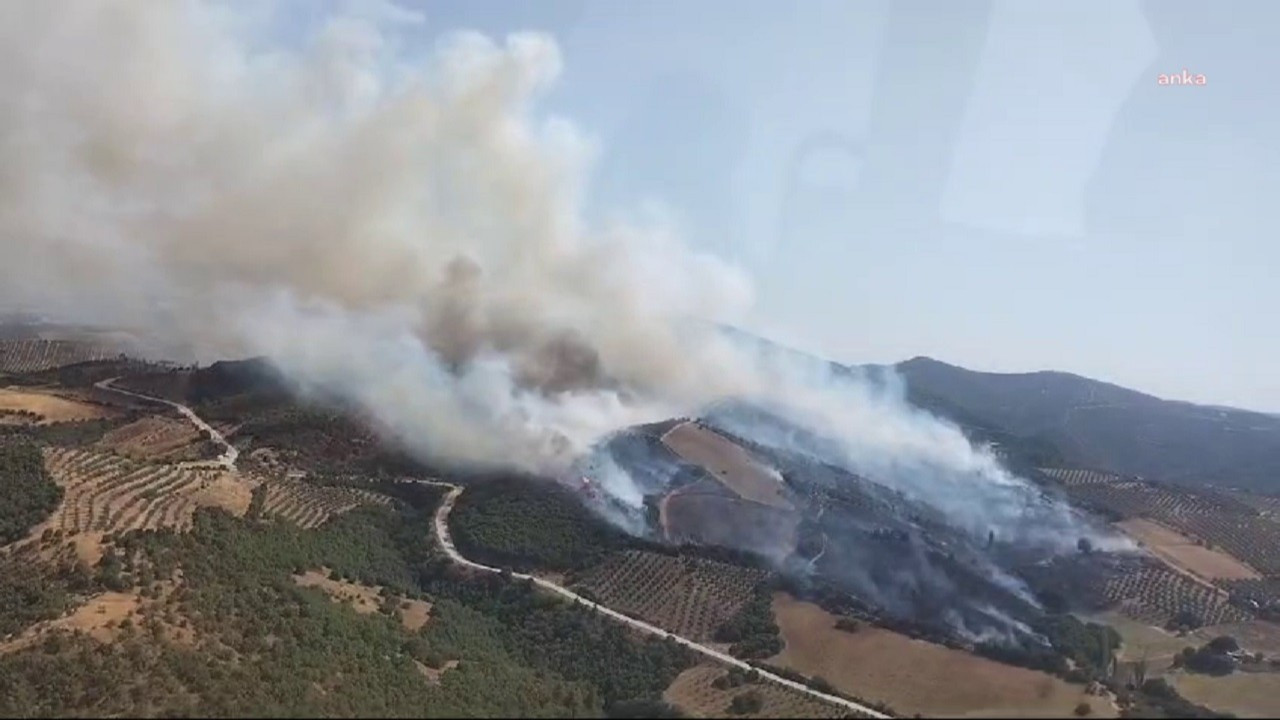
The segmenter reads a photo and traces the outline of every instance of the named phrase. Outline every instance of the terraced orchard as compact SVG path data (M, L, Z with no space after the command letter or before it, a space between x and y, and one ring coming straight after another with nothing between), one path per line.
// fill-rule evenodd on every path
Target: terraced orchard
M46 527L68 534L91 532L120 532L135 529L166 527L184 529L190 526L192 515L199 504L196 495L210 483L217 471L190 469L175 465L153 463L129 459L104 452L73 448L51 448L46 450L46 465L51 475L64 489L64 499Z
M751 596L753 589L767 574L762 571L694 557L675 557L646 551L628 550L613 555L580 575L574 585L608 606L633 615L667 630L697 641L711 640L717 627L734 615Z
M698 665L682 672L664 693L664 699L678 707L692 717L724 717L734 715L745 717L780 718L851 718L859 715L843 707L824 702L793 689L770 682L752 682L733 679L724 667L707 663ZM735 713L734 702L738 697L739 710ZM753 695L757 702L747 702Z
M295 523L304 528L315 528L332 516L346 512L362 504L376 503L385 505L391 503L391 499L384 495L356 488L324 486L291 479L272 479L265 483L265 499L262 506L262 515L276 517Z
M21 340L0 341L0 372L19 373L36 372L78 363L111 358L117 354L103 347L84 342L55 340L29 339Z

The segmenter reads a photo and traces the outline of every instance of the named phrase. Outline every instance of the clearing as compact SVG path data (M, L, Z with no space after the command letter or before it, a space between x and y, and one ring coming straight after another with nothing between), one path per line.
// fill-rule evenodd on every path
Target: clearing
M293 576L294 582L301 587L314 587L323 590L335 602L346 603L359 614L372 614L378 612L383 603L383 588L379 586L370 586L334 578L327 567ZM427 623L430 618L431 603L395 596L389 596L398 610L398 616L404 628L412 632L417 631Z
M0 388L0 417L22 413L34 413L39 424L93 419L111 416L111 411L101 406L77 402L52 395L27 389L13 388Z
M122 621L134 618L142 604L140 597L134 593L105 592L90 598L87 602L60 618L41 622L29 627L20 634L8 641L0 644L0 654L18 651L36 644L52 631L80 631L103 643L112 641L120 631L119 625Z
M686 461L703 467L710 475L730 489L742 499L791 511L792 505L783 495L781 479L777 473L758 462L747 451L721 435L690 421L680 424L662 436L662 442Z
M885 629L868 626L851 633L835 629L836 617L811 603L798 601L785 593L774 594L774 612L786 645L784 651L768 661L812 676L821 676L838 689L875 701L886 702L897 714L937 716L1068 717L1081 702L1089 703L1094 717L1115 717L1115 707L1104 698L1087 695L1081 687L1044 673L998 663L972 654L917 640Z
M1220 579L1232 580L1261 578L1260 574L1239 560L1223 552L1200 546L1190 539L1156 521L1145 518L1134 518L1115 524L1122 530L1138 541L1159 558L1177 568L1209 580Z

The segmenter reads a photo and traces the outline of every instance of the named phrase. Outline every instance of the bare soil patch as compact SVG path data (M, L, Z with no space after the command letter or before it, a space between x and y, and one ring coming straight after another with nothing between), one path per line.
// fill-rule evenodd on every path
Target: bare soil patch
M1159 558L1174 567L1207 579L1256 579L1262 577L1257 571L1225 552L1200 546L1190 539L1156 521L1144 518L1136 518L1117 523L1118 527L1138 541Z
M213 471L213 478L203 482L193 496L194 501L200 505L223 508L235 515L242 516L247 512L252 499L252 490L257 485L254 481L235 472Z
M0 644L0 654L17 651L31 646L39 642L52 631L74 631L83 633L101 642L110 642L119 634L121 621L132 621L143 603L138 595L131 593L105 592L91 598L85 603L63 617L35 624L7 642Z
M383 604L382 586L369 586L333 578L329 569L322 568L293 576L295 583L304 587L316 587L325 591L333 601L345 603L361 614L371 614L379 611ZM424 601L392 596L391 600L397 609L396 615L405 629L414 632L425 626L430 619L431 604Z
M703 467L719 482L723 483L742 499L778 508L790 510L792 506L784 496L780 479L775 473L751 456L746 450L724 437L691 421L680 424L662 436L663 443L687 461Z
M400 619L403 627L411 632L415 632L425 626L430 618L430 612L432 605L426 601L409 599L401 599L400 604Z
M457 667L459 660L447 660L441 668L431 668L415 659L414 663L418 670L427 680L431 685L438 685L444 673Z
M774 611L786 645L784 651L769 661L811 676L822 676L838 689L872 700L885 702L898 713L937 716L1069 717L1080 702L1089 703L1094 717L1113 717L1116 709L1105 699L1085 694L1083 686L1072 685L1047 674L1003 664L961 651L914 639L881 628L867 627L852 633L834 629L836 617L817 606L780 593L774 597Z

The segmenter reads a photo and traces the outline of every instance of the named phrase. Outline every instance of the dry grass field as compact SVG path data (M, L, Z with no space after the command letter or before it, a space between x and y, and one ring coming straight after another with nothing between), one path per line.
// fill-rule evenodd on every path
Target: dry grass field
M74 401L54 395L24 388L0 388L0 417L19 413L33 415L32 422L45 423L85 420L113 416L112 411L104 406Z
M1145 518L1135 518L1121 522L1116 525L1158 557L1173 566L1208 580L1225 580L1256 579L1262 577L1258 572L1226 553L1204 547L1175 531L1153 520Z
M735 697L748 692L756 692L763 702L760 712L737 716L751 718L845 718L857 716L845 708L824 702L802 693L770 682L750 683L723 689L714 687L715 680L726 675L724 668L710 662L687 669L678 676L663 694L664 700L678 707L688 716L702 718L724 717L730 714L727 710Z
M1094 717L1114 717L1116 710L1106 699L1086 695L1083 688L1044 673L1002 664L961 651L914 639L889 631L869 626L852 633L835 629L836 617L816 606L781 593L774 598L774 611L786 645L784 651L769 662L812 676L821 676L842 691L889 704L897 713L933 716L1069 717L1080 702L1089 703Z
M686 461L703 467L710 475L730 489L742 499L786 510L792 509L791 503L784 497L780 480L775 473L759 463L745 450L733 442L716 433L693 422L684 422L662 436L662 442Z
M1237 672L1227 676L1218 677L1177 671L1166 676L1183 696L1192 702L1240 717L1251 717L1268 718L1280 717L1280 673L1271 672L1255 673Z
M633 614L660 627L695 640L709 640L718 626L734 615L751 596L753 588L765 576L765 572L704 559L692 558L685 559L642 551L625 551L612 556L602 564L590 569L579 578L576 586L589 592L608 606Z

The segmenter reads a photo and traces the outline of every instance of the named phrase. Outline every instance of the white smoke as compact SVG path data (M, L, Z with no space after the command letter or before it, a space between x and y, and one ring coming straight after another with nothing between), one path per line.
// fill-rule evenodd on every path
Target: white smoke
M412 450L461 462L559 473L597 441L616 429L691 411L724 396L762 397L788 408L793 418L839 439L844 461L926 499L976 529L1005 522L1027 509L1026 487L952 428L854 382L835 382L795 363L757 357L698 321L732 321L750 304L750 285L738 270L689 250L661 219L589 227L580 208L595 149L569 122L540 113L538 103L560 75L562 58L550 37L522 32L498 42L474 33L451 33L422 61L401 54L395 25L422 19L382 2L370 11L335 15L297 47L275 46L263 40L269 14L258 4L108 0L0 2L0 302L119 326L151 328L165 342L181 341L199 360L266 355L303 388L318 388L352 400ZM605 488L633 508L635 492L615 467Z

